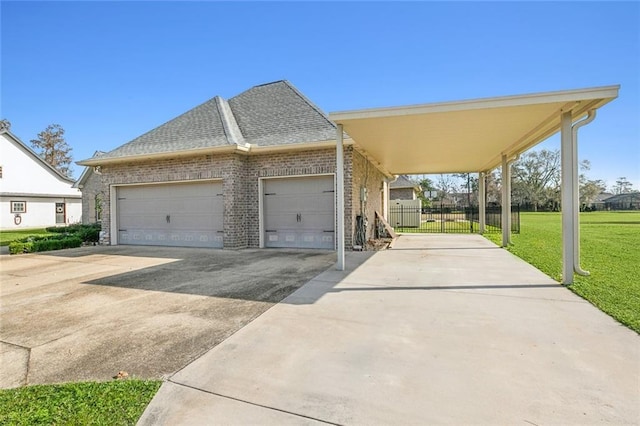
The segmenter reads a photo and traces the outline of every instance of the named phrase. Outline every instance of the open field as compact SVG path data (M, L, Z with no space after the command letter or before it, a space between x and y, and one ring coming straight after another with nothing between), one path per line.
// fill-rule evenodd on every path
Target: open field
M587 277L576 275L574 283L570 289L633 330L640 333L640 266L640 212L581 212L581 267L592 274ZM521 213L521 233L512 235L513 244L508 250L525 260L556 280L561 280L562 257L561 240L561 213ZM500 245L501 234L487 234L487 238Z
M29 236L35 235L42 236L51 235L53 234L48 232L44 229L28 229L30 230L8 231L0 231L0 246L7 246L10 242Z

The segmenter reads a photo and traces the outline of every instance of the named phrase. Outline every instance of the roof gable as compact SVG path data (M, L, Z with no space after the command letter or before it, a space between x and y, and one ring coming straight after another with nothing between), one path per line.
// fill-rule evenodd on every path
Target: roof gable
M396 180L390 183L390 189L394 189L411 188L418 190L419 190L419 185L403 175L399 175Z
M213 98L152 130L113 150L100 158L120 157L170 152L228 145L217 100Z
M278 81L272 83L256 86L232 98L228 102L220 97L215 97L154 129L101 156L105 160L130 158L137 159L150 155L180 153L186 155L203 149L225 147L273 146L327 141L335 139L336 127L319 108L312 103L287 81ZM80 161L81 165L96 158Z
M319 108L312 103L288 82L283 80L254 87L230 99L229 103L243 135L248 143L255 145L268 146L330 140L335 139L336 127Z
M0 134L3 134L7 136L6 140L12 143L29 157L37 164L44 169L55 178L66 183L73 183L74 180L64 175L48 163L23 142L6 127L2 127L0 130Z

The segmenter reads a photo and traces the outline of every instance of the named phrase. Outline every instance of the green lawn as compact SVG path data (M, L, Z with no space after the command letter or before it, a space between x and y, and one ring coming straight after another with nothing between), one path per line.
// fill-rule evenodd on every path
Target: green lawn
M93 382L63 384L59 385L38 385L0 391L0 425L135 425L142 413L161 385L161 381L123 380L99 383Z
M41 236L49 235L53 234L48 232L44 229L29 229L31 230L9 231L0 231L0 246L7 246L11 242L28 236L37 235L43 235Z
M581 212L581 267L592 274L586 278L575 274L574 284L568 287L573 291L636 332L640 332L640 212ZM508 250L525 260L556 280L561 281L562 256L561 239L561 213L521 213L521 233L512 235L512 244ZM489 234L485 237L501 245L501 234Z

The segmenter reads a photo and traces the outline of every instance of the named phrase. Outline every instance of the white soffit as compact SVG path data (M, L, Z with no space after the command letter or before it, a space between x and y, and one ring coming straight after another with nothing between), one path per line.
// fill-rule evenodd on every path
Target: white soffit
M599 108L618 96L619 85L603 87L463 101L337 112L328 114L331 120L344 126L344 131L362 148L381 163L383 167L393 174L447 173L488 171L499 165L503 154L512 157L532 147L560 130L561 111L572 111L573 120L581 118L591 109Z

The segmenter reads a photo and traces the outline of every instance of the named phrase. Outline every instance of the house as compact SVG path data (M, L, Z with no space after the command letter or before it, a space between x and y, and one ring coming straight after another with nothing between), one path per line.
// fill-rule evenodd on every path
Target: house
M595 210L604 210L605 208L605 200L613 196L613 194L611 193L603 192L599 194L598 194L593 201L589 203L584 205L583 208Z
M604 210L640 210L640 192L632 192L628 193L614 195L605 199L604 202Z
M226 248L269 247L336 248L336 126L323 112L287 81L278 81L254 87L228 100L217 96L113 150L78 163L100 171L102 183L102 227L106 242L112 244L158 245ZM355 234L369 238L374 234L375 212L385 212L389 181L395 179L346 136L344 142L344 223L345 247L353 247ZM89 175L82 184L87 189Z
M0 127L0 230L12 230L64 225L80 222L82 213L82 203L80 191L73 187L73 180L63 175L47 163L10 131L8 123L4 120Z
M419 185L412 181L405 175L399 175L397 179L391 182L389 186L390 198L392 200L414 200L417 198L417 194L422 190Z
M85 167L79 179L74 183L74 187L79 189L82 194L82 223L89 224L101 222L102 218L102 202L105 197L101 174L98 167ZM106 153L97 150L92 158L98 158Z

